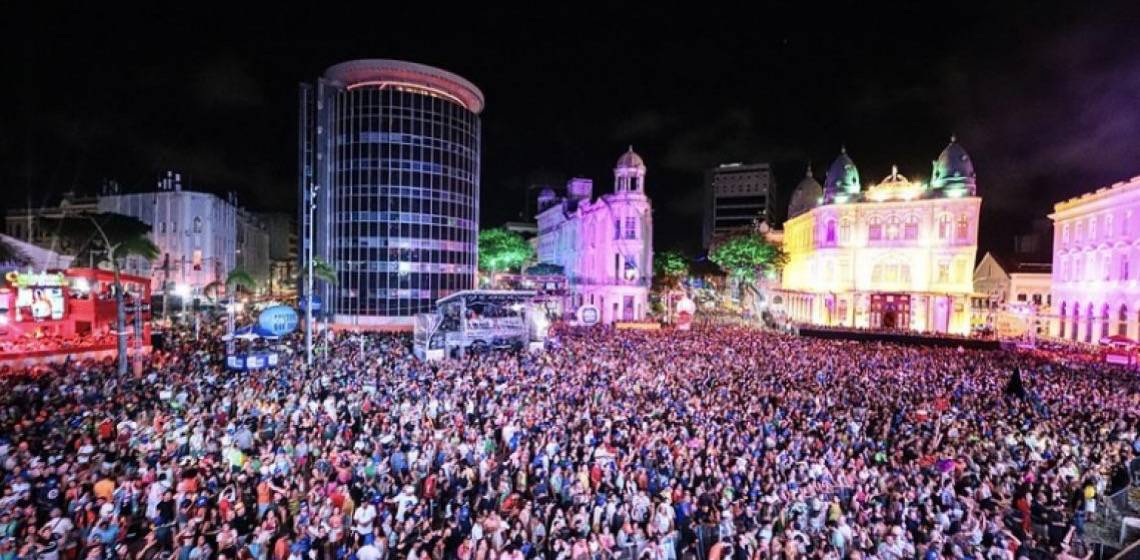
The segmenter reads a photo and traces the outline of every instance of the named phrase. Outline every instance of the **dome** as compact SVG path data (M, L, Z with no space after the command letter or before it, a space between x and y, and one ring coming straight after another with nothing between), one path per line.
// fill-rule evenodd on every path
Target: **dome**
M970 195L974 195L976 191L976 177L971 158L961 145L957 143L956 137L952 136L950 142L934 163L931 184L934 189L964 190Z
M538 196L539 199L550 199L555 198L556 194L553 189L548 187L541 190Z
M824 193L828 202L833 201L836 195L850 195L859 194L861 187L859 173L854 163L847 154L846 149L842 148L841 153L831 165L828 170L824 185Z
M818 205L823 196L823 188L815 179L809 165L804 178L799 183L793 192L789 206L788 218L790 219L807 212Z
M633 151L632 146L629 146L628 150L619 159L616 165L616 169L644 169L645 167L643 160L637 153Z

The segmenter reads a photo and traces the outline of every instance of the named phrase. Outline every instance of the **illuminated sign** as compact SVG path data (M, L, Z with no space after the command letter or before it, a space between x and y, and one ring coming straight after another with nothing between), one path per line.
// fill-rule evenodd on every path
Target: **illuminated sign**
M600 320L600 314L598 308L593 305L582 305L577 312L577 318L580 324L587 326L592 326L597 324Z
M14 271L10 271L5 277L10 286L17 288L21 288L37 286L65 286L67 283L66 277L61 273L21 273Z
M619 330L634 330L653 331L657 331L661 329L661 325L657 323L621 322L615 323L615 328Z

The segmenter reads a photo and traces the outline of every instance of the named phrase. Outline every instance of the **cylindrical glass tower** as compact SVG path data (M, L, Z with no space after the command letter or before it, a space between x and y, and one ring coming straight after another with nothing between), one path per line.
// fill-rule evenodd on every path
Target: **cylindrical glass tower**
M413 314L431 310L437 298L475 287L479 202L481 92L464 78L433 67L395 60L355 60L330 67L315 85L301 85L299 164L301 202L299 223L304 226L309 215L304 192L315 186L314 253L337 269L336 284L319 283L324 313L330 314L336 324L370 327L411 327Z

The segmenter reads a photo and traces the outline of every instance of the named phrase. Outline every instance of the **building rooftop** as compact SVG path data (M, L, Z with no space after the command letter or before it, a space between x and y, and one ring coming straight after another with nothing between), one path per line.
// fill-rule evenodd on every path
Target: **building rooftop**
M484 107L485 102L483 94L474 84L457 74L428 65L404 61L387 59L360 59L340 63L328 68L325 73L325 78L341 83L350 89L367 85L380 86L407 86L424 89L454 101L475 113L480 113Z
M1054 205L1054 211L1059 212L1076 207L1080 205L1096 201L1112 195L1118 194L1122 192L1140 189L1140 174L1126 181L1117 182L1110 186L1101 188L1091 192L1059 202Z

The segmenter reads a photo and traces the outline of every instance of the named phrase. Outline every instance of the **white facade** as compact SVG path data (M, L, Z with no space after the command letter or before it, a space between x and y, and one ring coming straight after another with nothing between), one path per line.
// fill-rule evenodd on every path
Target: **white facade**
M151 237L160 252L156 261L151 263L135 258L128 259L124 272L134 275L151 277L153 293L163 293L164 279L172 291L187 288L194 299L202 298L204 287L215 281L225 282L226 274L236 266L237 244L237 206L210 193L184 191L179 187L147 193L101 196L98 203L99 211L117 213L135 217L152 227Z
M1054 242L1052 279L1053 313L1050 332L1057 337L1085 343L1096 343L1104 336L1123 335L1135 340L1140 334L1140 288L1137 284L1137 269L1140 262L1140 175L1129 180L1056 204L1050 217L1054 224Z
M614 192L592 199L592 180L573 178L568 184L566 197L558 198L548 188L539 195L537 253L540 261L562 266L568 279L568 301L565 311L572 312L585 305L593 305L598 309L602 323L645 320L648 309L648 296L653 267L651 202L644 193L645 164L631 149L620 158L616 167Z

